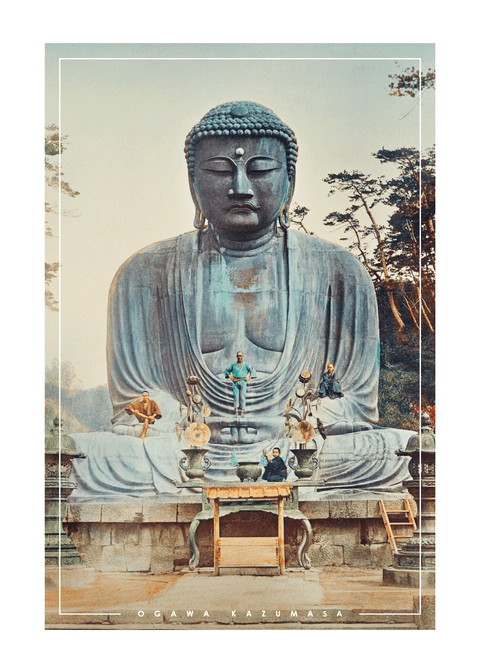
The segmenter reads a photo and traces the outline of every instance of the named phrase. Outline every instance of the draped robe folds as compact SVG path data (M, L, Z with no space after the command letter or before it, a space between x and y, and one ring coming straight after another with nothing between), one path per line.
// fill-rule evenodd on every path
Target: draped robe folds
M179 401L186 405L186 380L189 375L198 376L201 398L212 410L211 420L232 424L231 386L224 380L224 365L216 376L207 366L201 350L201 331L209 329L208 318L202 315L202 296L219 291L205 282L207 264L224 267L223 251L215 245L210 230L189 233L144 248L127 260L118 271L110 290L107 347L110 393L113 406L113 434L74 434L79 449L104 465L94 464L94 460L74 461L74 479L79 485L71 498L78 501L113 496L137 496L135 487L122 487L123 460L134 454L139 473L150 474L151 494L182 498L190 493L184 489L177 490L174 483L186 479L177 464L187 446L183 440L179 445L173 428L180 418ZM331 484L332 491L361 495L366 491L390 492L403 491L402 480L408 480L407 458L396 457L394 451L403 447L411 433L398 430L371 429L378 417L377 402L379 363L379 335L376 299L370 277L359 261L343 248L297 231L280 232L269 252L276 255L287 268L286 332L283 350L274 372L263 374L255 362L259 377L249 382L247 405L249 423L278 428L268 437L256 442L226 446L217 438L209 443L210 479L236 480L230 452L234 446L237 459L260 460L263 450L278 445L286 455L293 442L283 437L283 413L287 402L299 385L298 376L305 369L312 373L312 382L317 387L328 362L333 362L342 384L342 399L322 399L320 415L328 437L325 444L320 436L315 438L322 460L314 477ZM162 409L163 419L150 430L140 449L137 419L124 409L145 388ZM108 482L102 485L102 473L108 472ZM316 499L322 496L314 492L304 495ZM141 489L145 497L145 481Z

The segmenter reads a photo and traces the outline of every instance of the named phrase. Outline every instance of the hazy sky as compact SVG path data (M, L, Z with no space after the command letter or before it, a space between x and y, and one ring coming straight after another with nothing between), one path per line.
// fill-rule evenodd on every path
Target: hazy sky
M375 175L385 174L385 167L370 155L382 147L393 149L403 146L428 148L434 144L434 93L427 90L420 106L415 99L389 96L389 75L407 67L434 68L434 45L46 45L46 125L60 124L62 135L68 135L68 147L61 160L64 179L81 194L74 199L62 195L61 210L72 214L61 217L60 226L51 215L48 222L59 236L46 242L46 261L62 260L61 279L51 287L60 301L60 313L46 312L46 364L59 355L59 334L61 341L61 359L70 360L86 388L106 383L106 315L109 286L117 269L132 253L149 244L193 229L194 210L189 192L183 149L186 135L207 111L218 104L233 100L251 100L270 107L295 131L299 146L295 201L311 209L304 224L321 237L337 242L340 236L321 223L327 213L342 208L341 198L327 196L329 188L323 181L328 173L356 169ZM53 190L47 189L47 202L59 202ZM62 61L59 86L59 57Z

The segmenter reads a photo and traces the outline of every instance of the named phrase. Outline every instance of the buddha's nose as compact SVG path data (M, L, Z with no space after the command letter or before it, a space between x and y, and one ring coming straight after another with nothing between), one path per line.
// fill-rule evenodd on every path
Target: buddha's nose
M250 198L254 196L254 192L249 178L245 166L238 166L234 177L233 184L233 196L239 196L245 198Z

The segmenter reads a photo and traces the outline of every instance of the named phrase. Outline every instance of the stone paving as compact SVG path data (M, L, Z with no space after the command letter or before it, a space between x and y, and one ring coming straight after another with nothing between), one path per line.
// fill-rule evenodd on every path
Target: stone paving
M422 590L382 585L382 571L341 567L325 567L308 570L298 569L288 570L284 576L249 573L245 570L222 570L221 576L215 577L211 568L203 568L190 573L187 569L170 575L91 572L87 585L75 587L71 580L60 589L53 586L46 591L46 628L51 629L125 629L254 628L266 627L348 629L434 629L434 589ZM61 614L58 606L59 592L61 596Z

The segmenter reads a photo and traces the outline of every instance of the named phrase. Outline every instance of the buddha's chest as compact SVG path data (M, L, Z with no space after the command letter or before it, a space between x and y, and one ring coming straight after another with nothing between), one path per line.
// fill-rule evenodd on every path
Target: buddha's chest
M233 339L236 343L243 338L262 349L279 352L283 349L286 331L288 304L288 287L286 265L281 253L273 254L269 253L246 258L218 256L214 263L205 264L202 268L202 279L201 300L199 308L201 323L201 347L203 354L226 348Z

